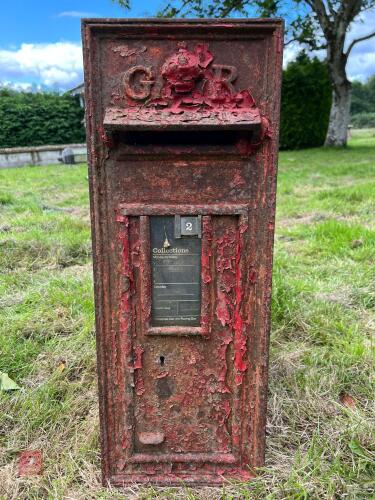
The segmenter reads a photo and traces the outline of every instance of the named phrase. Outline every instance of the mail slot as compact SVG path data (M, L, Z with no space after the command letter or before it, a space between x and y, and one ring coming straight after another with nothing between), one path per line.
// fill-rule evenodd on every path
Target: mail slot
M249 480L264 463L269 329L282 47L282 22L278 20L93 20L83 20L87 131L92 225L103 483L121 486L134 482L164 485L219 485L228 479Z

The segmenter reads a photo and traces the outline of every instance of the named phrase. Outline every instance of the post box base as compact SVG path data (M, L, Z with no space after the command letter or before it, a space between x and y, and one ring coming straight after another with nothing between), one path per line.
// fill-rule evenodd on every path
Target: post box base
M129 476L125 475L119 475L113 476L103 483L104 487L109 485L120 488L136 483L148 486L173 487L181 487L186 485L200 487L205 486L218 487L233 482L247 482L256 477L256 474L245 471L240 471L239 473L228 476L221 476L205 475L201 474L193 476L187 475L178 475L170 474L168 480L166 474L160 475L145 476L143 475L133 475Z

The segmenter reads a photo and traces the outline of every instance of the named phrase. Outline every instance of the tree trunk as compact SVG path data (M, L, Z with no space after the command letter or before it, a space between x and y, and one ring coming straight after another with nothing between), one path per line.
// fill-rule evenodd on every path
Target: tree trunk
M326 35L327 45L327 59L329 75L332 86L332 103L330 113L328 129L325 142L325 146L331 146L342 147L347 145L348 128L350 117L351 89L351 84L347 77L346 69L347 57L344 51L345 40L347 28L347 23L342 19L333 30L329 30Z
M347 145L348 128L350 117L351 91L351 87L350 82L346 81L339 85L334 85L332 95L332 103L330 113L328 129L325 142L325 146L336 146L341 147Z

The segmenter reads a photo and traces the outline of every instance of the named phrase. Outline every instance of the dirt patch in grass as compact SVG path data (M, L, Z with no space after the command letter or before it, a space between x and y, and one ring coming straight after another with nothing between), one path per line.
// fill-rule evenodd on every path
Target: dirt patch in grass
M287 229L292 227L298 224L305 225L309 225L321 222L330 219L351 223L357 223L362 220L356 214L350 215L334 215L327 213L312 213L310 214L303 214L290 217L286 217L278 219L276 223L277 229ZM372 229L374 224L370 223L364 223L364 227L368 229ZM282 239L284 235L277 235L275 236Z
M42 207L44 211L49 212L60 212L71 215L73 217L75 217L80 220L89 223L90 221L90 215L88 207L62 207L45 205Z
M350 291L346 290L336 290L338 291L330 292L321 292L317 293L315 297L319 300L325 302L337 303L345 307L350 307L351 303L350 302Z

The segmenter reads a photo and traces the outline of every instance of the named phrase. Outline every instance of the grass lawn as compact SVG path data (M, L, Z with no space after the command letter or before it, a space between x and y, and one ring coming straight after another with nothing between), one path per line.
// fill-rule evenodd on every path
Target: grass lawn
M373 335L375 320L375 226L375 130L354 132L348 149L342 151L322 149L282 152L280 158L274 276L267 454L266 468L249 484L228 484L222 489L130 489L124 495L100 487L93 296L91 271L87 173L85 165L71 166L32 167L0 171L0 371L6 372L21 386L21 390L10 393L0 392L0 499L62 498L77 499L106 498L272 499L375 498L375 436ZM44 450L44 472L42 477L23 479L16 477L16 456L24 448Z

